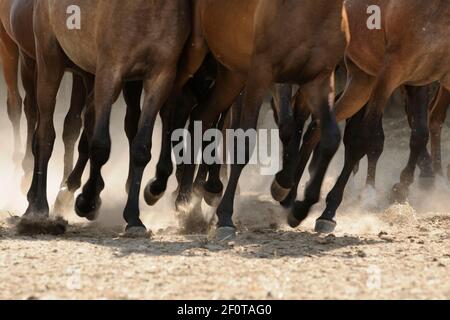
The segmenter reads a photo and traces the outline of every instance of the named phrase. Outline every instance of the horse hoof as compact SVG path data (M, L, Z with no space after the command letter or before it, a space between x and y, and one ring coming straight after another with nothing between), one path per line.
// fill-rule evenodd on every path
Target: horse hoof
M230 241L236 238L236 228L232 227L218 227L216 231L216 240L220 242Z
M156 178L148 183L144 191L144 197L145 201L149 206L153 206L163 197L164 193L164 192L157 194L152 193L151 188L154 181L156 181Z
M284 188L280 185L276 179L275 178L271 186L271 192L273 199L279 202L281 202L287 198L291 190L289 189Z
M190 199L188 196L180 194L179 193L175 202L175 208L177 212L184 212L189 211L190 203Z
M93 201L94 202L90 202L82 195L84 194L80 194L77 198L76 200L75 207L75 211L78 216L82 218L86 218L87 220L92 221L96 220L99 214L99 209L101 206L101 200L99 197L98 199Z
M399 183L393 186L390 198L390 202L393 203L405 203L407 200L408 194L408 190L401 184Z
M297 201L293 204L293 205L289 213L288 218L288 222L289 226L293 228L297 228L307 216L308 214L308 207L307 209L303 202Z
M37 215L28 215L21 218L19 222L16 226L17 233L20 235L32 236L37 235L51 235L56 236L64 234L66 231L68 226L68 222L61 217L51 218L47 216Z
M323 234L331 234L334 232L337 225L337 223L333 221L323 219L319 219L316 221L315 228L315 232Z
M130 238L138 238L143 239L152 237L151 236L151 232L147 231L147 229L143 226L136 226L132 227L127 227L124 234L123 233L123 237Z
M74 201L74 197L73 193L69 191L69 190L66 186L61 188L57 196L54 206L54 212L59 213L64 213L68 211L73 207Z
M211 207L217 207L219 204L222 197L222 193L213 193L205 190L203 196L204 199L207 205Z

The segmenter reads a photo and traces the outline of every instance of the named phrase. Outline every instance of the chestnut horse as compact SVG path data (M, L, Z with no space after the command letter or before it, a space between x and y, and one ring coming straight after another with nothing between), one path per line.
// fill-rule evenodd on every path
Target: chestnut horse
M320 232L332 232L336 225L335 218L336 210L342 199L339 195L355 164L365 155L376 149L381 134L380 125L385 105L395 89L403 85L414 86L423 86L439 80L445 89L450 89L450 64L447 40L450 30L446 21L447 17L450 13L450 2L435 0L432 4L417 0L397 0L394 5L389 0L347 0L345 3L344 22L348 43L346 54L346 61L348 73L348 82L343 95L336 104L335 112L338 120L346 119L354 115L367 103L367 108L359 122L352 127L346 148L346 157L345 166L336 186L327 197L327 208L317 221L316 230ZM382 13L381 30L368 30L366 9L370 5L378 5ZM414 155L417 159L426 147L429 131L417 132L424 139L417 139L418 143L414 147ZM427 95L423 88L416 89L419 98L415 101L424 114L427 108ZM298 225L304 218L302 212L293 207L290 221L292 225ZM414 20L414 24L404 27L406 22ZM417 161L412 161L415 167Z
M80 216L95 218L101 205L100 194L104 187L101 169L108 160L111 147L109 124L112 105L116 100L125 83L129 81L143 80L144 102L130 153L130 178L128 198L124 213L128 234L144 234L146 229L139 217L139 197L141 180L145 168L151 157L152 134L156 117L172 90L177 71L178 60L190 31L190 8L187 0L168 1L160 0L151 1L141 0L126 2L115 0L104 1L96 0L40 0L35 3L34 20L38 71L37 92L39 118L35 138L35 166L32 185L28 194L29 206L26 213L30 215L48 215L48 206L46 192L47 169L55 138L53 122L55 99L64 71L68 69L95 75L94 101L93 114L94 123L92 127L87 127L86 135L89 142L90 176L81 193L76 200L75 209ZM76 6L80 9L82 25L80 29L69 30L66 25L68 6Z
M332 76L336 67L342 58L345 47L345 39L341 29L342 1L310 0L235 0L223 1L199 0L194 2L193 33L189 42L190 46L182 61L182 74L193 74L203 60L207 52L211 51L220 63L216 86L204 106L192 115L194 120L202 121L204 130L211 128L218 115L226 111L244 89L244 103L239 125L244 131L255 128L263 99L273 83L298 83L306 106L321 123L322 133L325 138L319 147L320 151L317 168L310 183L306 189L303 211L305 217L312 206L319 200L321 185L329 164L340 143L340 132L330 107L330 96L334 94ZM236 229L232 221L235 193L239 178L245 165L232 164L230 179L223 197L217 210L218 220L217 238L222 239L234 237ZM195 165L186 165L177 201L179 205L189 202L192 194ZM247 144L245 157L248 162L251 151Z

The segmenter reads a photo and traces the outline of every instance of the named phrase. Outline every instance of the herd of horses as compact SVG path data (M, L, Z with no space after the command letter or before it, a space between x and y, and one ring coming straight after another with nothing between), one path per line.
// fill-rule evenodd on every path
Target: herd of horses
M418 166L425 185L429 187L436 174L442 174L440 136L450 97L450 3L446 0L133 0L0 0L0 55L8 91L8 114L13 124L15 143L14 161L19 161L21 148L20 123L22 104L18 81L20 75L26 95L23 103L27 124L26 151L22 164L24 171L23 188L28 188L28 207L23 219L50 216L47 195L47 169L56 136L53 120L57 93L65 71L73 73L72 97L64 125L64 179L54 207L56 213L73 206L80 217L96 220L101 206L101 192L106 187L100 171L110 157L111 143L109 127L112 107L122 91L126 102L125 131L129 141L129 171L126 187L128 196L123 215L127 224L126 233L131 236L146 235L146 229L140 218L139 199L142 190L146 202L151 206L163 197L174 168L171 159L171 132L187 125L191 131L195 121L201 121L203 130L217 128L256 129L260 109L268 92L273 94L273 109L283 145L283 168L276 176L271 187L272 196L289 210L288 222L293 227L299 226L320 199L321 187L329 165L341 142L339 122L347 120L344 138L345 164L336 184L326 199L327 207L316 223L315 231L329 234L336 228L336 211L341 203L346 183L363 157L369 160L367 183L375 186L376 167L384 146L382 119L385 106L396 89L403 88L406 98L408 119L412 130L409 161L393 191L395 200L404 201ZM233 163L228 177L224 177L220 165L197 165L193 162L176 167L178 183L176 206L181 209L200 199L217 206L217 238L223 239L233 238L236 232L232 217L238 181L246 164ZM162 147L155 177L142 189L143 171L151 159L152 137L157 116L162 118ZM67 8L74 5L80 7L81 27L74 30L67 28ZM368 6L380 6L381 29L367 28ZM345 68L347 76L345 90L335 99L335 72L337 68ZM298 186L311 157L309 182L305 187L303 200L297 200ZM74 202L74 194L82 185L82 175L89 162L90 176ZM440 85L437 95L429 102L430 86L436 83ZM74 148L79 138L78 157L74 165ZM250 160L251 146L247 143L245 159ZM432 154L426 149L431 134ZM293 95L293 84L298 85L298 91Z

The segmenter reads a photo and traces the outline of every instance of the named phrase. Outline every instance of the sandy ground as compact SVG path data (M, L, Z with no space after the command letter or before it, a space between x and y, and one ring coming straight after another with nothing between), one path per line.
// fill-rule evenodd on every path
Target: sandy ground
M242 195L237 198L236 217L240 232L236 240L228 243L217 243L207 235L181 235L177 230L178 225L172 207L170 195L152 209L141 203L143 220L154 233L151 239L126 239L119 236L123 227L121 217L125 196L124 190L126 154L123 150L126 143L122 129L123 109L122 101L116 108L113 117L113 152L110 163L105 169L106 187L100 220L93 224L86 224L72 213L65 216L70 222L68 232L60 237L46 236L24 237L16 234L11 215L20 215L26 207L26 199L19 191L21 173L11 161L11 146L7 144L0 154L0 243L0 299L51 299L55 298L84 299L281 299L423 299L450 299L450 190L449 183L440 178L434 191L427 195L415 186L412 191L409 204L392 206L387 203L387 193L398 178L402 166L406 163L408 148L408 132L404 120L386 121L386 151L380 162L377 190L363 190L365 164L361 168L361 172L349 184L343 206L339 211L338 226L335 235L324 237L312 233L314 220L323 208L323 200L311 216L298 230L289 229L285 223L286 213L269 198L270 177L259 177L251 167L242 178ZM61 177L62 147L58 140L49 173L49 201L54 201ZM342 147L325 182L324 193L330 189L342 164ZM5 110L0 109L0 125L3 141L12 141L12 136ZM60 133L66 100L63 96L59 100L56 124ZM154 175L154 160L146 175L146 180ZM67 95L68 87L66 82L60 95ZM450 154L446 145L444 164ZM204 207L209 216L214 212ZM445 142L450 138L447 131Z

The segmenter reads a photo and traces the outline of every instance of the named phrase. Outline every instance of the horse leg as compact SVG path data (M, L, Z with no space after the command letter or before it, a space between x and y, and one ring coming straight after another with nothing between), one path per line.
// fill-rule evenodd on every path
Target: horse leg
M39 33L37 29L37 33L43 38L37 40L37 89L38 121L33 143L33 151L35 162L32 183L27 197L29 204L27 209L25 215L30 216L41 216L48 217L49 213L49 207L47 199L47 177L48 163L52 153L56 135L55 131L53 118L54 114L57 94L65 69L63 54L55 43L51 36L43 32ZM52 61L51 66L47 61Z
M21 62L20 66L21 72L22 82L25 92L24 107L24 111L27 123L26 149L24 158L22 162L22 166L24 173L21 184L21 188L24 193L29 189L33 172L33 139L36 127L38 114L37 116L36 79L36 62L21 52Z
M236 231L232 218L234 207L234 201L239 179L243 170L250 160L250 157L256 147L252 142L252 138L246 138L242 147L234 143L234 158L231 165L231 169L229 181L223 197L217 209L218 222L216 236L218 240L223 241L235 237ZM269 64L263 59L255 58L253 65L258 67L253 69L249 74L244 93L244 102L241 113L239 128L243 131L246 136L256 129L259 115L262 103L267 92L272 84L272 71ZM240 163L237 159L240 152L244 152L244 163Z
M0 60L2 64L5 80L7 87L7 113L13 127L14 139L14 146L13 159L16 165L18 165L22 159L21 148L21 140L20 123L22 112L22 100L18 85L19 51L16 45L6 33L2 25L0 28Z
M207 175L207 181L201 184L201 181L199 181L199 176L197 173L197 178L194 184L198 186L202 185L202 195L205 201L209 206L214 207L218 204L222 195L224 188L223 178L222 173L222 168L224 165L219 163L215 163L206 167ZM241 95L236 99L236 103L226 112L222 113L221 117L217 126L217 129L224 133L226 126L227 119L231 113L231 109L242 108L242 97ZM225 160L226 154L226 142L227 144L226 133L222 142L223 146L222 150L224 151L222 156ZM201 166L199 170L203 167Z
M82 111L86 103L86 90L82 78L78 75L73 74L72 92L71 97L70 107L64 121L63 140L65 152L64 157L64 169L63 180L60 186L64 186L67 178L73 170L74 152L75 144L79 137L82 125L81 116Z
M348 152L346 152L346 161L344 169L334 189L330 193L327 198L327 208L321 216L316 222L315 231L321 233L329 233L333 232L336 226L335 218L337 209L342 201L344 189L355 164L365 155L369 154L372 150L377 150L383 145L384 135L382 128L382 118L384 109L389 99L394 91L400 84L400 73L402 65L393 62L392 64L384 67L375 83L374 89L368 104L362 121L356 121L357 123L347 139L347 143L350 147Z
M144 82L144 87L145 97L137 133L135 138L132 144L131 157L132 174L128 198L123 214L124 218L127 223L126 232L130 235L140 235L146 232L145 226L140 219L139 202L139 198L141 187L142 177L146 166L151 159L152 135L156 118L161 108L168 98L170 94L176 75L176 69L170 65L162 66L160 70L154 72L151 77L147 78Z
M359 111L368 101L373 87L375 79L361 70L349 59L347 59L347 64L348 80L343 94L339 99L335 107L336 121L341 121L351 117ZM320 138L323 130L323 121L319 121L321 122L320 128L314 121L305 135L303 144L300 150L299 156L297 157L296 172L293 176L296 182L300 180L309 159L311 153L316 147L318 143L324 141L326 149L327 142ZM318 201L320 188L317 184L308 183L306 191L316 198L307 198L302 202L295 202L288 219L289 224L293 227L297 227L306 217L312 204ZM319 143L318 155L319 159L319 164L312 164L316 167L316 175L313 171L313 177L321 181L317 175L317 172L324 175L324 169L323 164L320 164L321 160L324 156L329 158L329 153L324 155L320 154L322 148ZM326 163L329 159L325 158L322 162ZM334 135L332 131L327 135Z
M129 157L131 160L132 154L131 155L132 144L134 139L137 133L141 111L140 105L143 86L141 81L136 81L134 82L128 82L124 84L123 93L124 99L126 103L126 113L124 127L125 131L129 144ZM126 193L129 190L132 177L133 176L131 162L130 162L127 181L126 184Z
M220 66L216 83L216 84L210 96L205 103L204 107L200 106L193 112L189 130L191 134L191 137L194 137L194 128L193 124L198 121L201 121L203 133L207 130L213 127L214 123L223 112L230 108L230 107L243 88L244 82L241 76L230 72L224 68ZM184 164L183 169L183 175L178 196L176 200L176 208L183 208L190 203L193 189L193 183L196 167L195 163L196 151L194 148L195 143L191 143L191 160L189 164Z
M54 206L54 212L62 213L73 209L74 197L75 192L81 187L81 179L89 159L89 138L92 134L93 129L95 112L94 108L93 95L94 77L89 75L84 75L83 80L84 87L83 91L85 94L89 92L85 99L84 126L78 145L78 158L73 170L69 174L59 190Z
M97 218L101 204L100 194L104 187L104 181L101 175L101 168L105 165L109 158L111 149L111 142L109 125L112 106L117 99L122 89L122 84L121 73L112 71L109 65L99 66L99 70L105 71L97 74L95 80L95 92L94 99L95 121L92 138L87 134L90 152L89 151L90 161L90 175L86 184L84 185L82 193L77 198L75 204L75 210L78 216L93 220Z
M441 146L441 137L442 127L447 115L447 111L450 103L450 92L446 90L443 86L441 86L433 104L431 106L431 110L429 116L429 124L431 140L431 153L433 169L435 173L439 175L443 175L442 163Z
M360 134L359 130L365 125L370 125L364 122L367 109L367 107L362 109L347 123L344 136L345 152L345 160L343 169L335 185L326 198L326 208L316 223L315 231L321 233L332 233L336 226L335 215L343 199L345 188L356 164L366 155L369 157L372 153L376 159L376 155L381 154L384 143L384 134L382 124L382 118L374 119L369 121L375 121L374 127L378 130L372 134L376 142L372 145L367 144L366 141L360 139ZM375 181L373 178L373 186ZM376 160L374 164L376 167Z
M427 87L412 87L406 86L408 111L410 115L410 125L412 130L410 142L410 154L408 162L400 177L400 182L393 187L391 198L392 202L405 202L407 197L410 185L414 182L414 178L415 170L421 155L426 152L429 136L427 121L428 90ZM431 168L429 173L432 178L433 174Z
M302 99L301 94L297 94L295 101L294 113L291 119L286 119L279 124L280 134L284 145L283 156L283 170L277 174L271 187L271 191L273 198L281 203L285 207L290 207L296 199L299 180L295 182L293 187L289 189L290 188L283 187L292 183L292 176L289 177L290 174L296 173L296 157L298 154L301 142L306 121L310 117L310 113L309 109L305 107L305 103Z
M151 206L157 203L163 196L167 188L168 181L173 172L172 153L172 132L185 127L194 104L191 98L184 89L179 96L170 98L169 99L160 112L162 123L162 143L160 156L156 168L156 176L147 185L144 190L144 198L147 204Z

